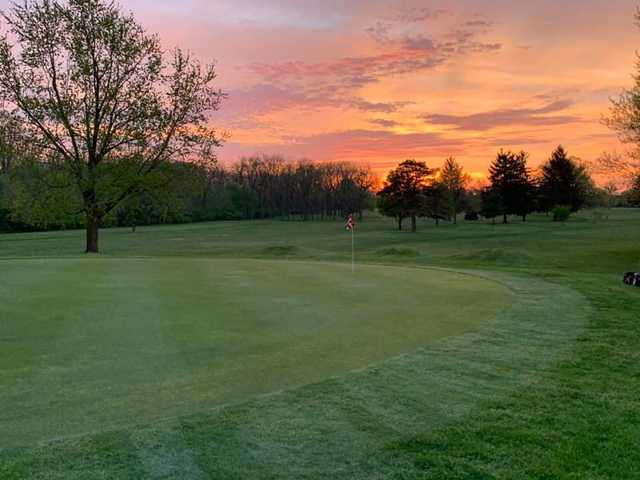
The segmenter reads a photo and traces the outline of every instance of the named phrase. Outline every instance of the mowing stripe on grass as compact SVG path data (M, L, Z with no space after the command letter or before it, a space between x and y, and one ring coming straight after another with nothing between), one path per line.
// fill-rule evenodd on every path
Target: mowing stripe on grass
M103 434L73 438L31 449L14 449L0 454L0 472L20 478L19 471L28 471L31 478L140 478L140 468L148 478L176 478L175 465L180 465L195 478L255 479L268 478L401 478L415 471L415 465L397 446L417 435L472 416L489 400L495 401L544 380L547 370L570 353L591 312L588 302L579 294L569 288L539 280L492 273L479 273L509 286L516 294L514 303L476 331L440 340L423 349L381 362L361 370L341 375L310 385L203 413ZM99 456L104 444L117 451L135 445L135 455ZM167 458L179 459L174 465Z
M379 266L361 266L353 276L348 266L337 264L243 260L151 259L79 259L5 261L0 298L0 338L11 337L0 353L0 428L4 433L0 446L30 445L35 442L196 412L229 402L245 401L258 395L319 381L416 349L444 337L464 333L490 319L511 300L511 293L502 285L458 273Z

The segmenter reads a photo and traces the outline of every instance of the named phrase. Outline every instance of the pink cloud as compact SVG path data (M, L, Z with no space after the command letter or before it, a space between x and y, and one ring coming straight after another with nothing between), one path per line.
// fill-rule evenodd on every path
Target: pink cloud
M501 109L467 115L426 114L421 117L426 122L433 125L442 125L451 126L457 129L477 131L482 131L501 126L518 125L526 124L531 126L554 125L573 123L580 121L580 117L569 115L547 115L549 114L565 110L573 104L568 100L559 100L539 108L525 108Z

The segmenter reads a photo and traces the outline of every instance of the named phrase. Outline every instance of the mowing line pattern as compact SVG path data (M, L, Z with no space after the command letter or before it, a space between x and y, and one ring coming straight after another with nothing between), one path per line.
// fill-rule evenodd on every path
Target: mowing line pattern
M415 436L470 418L485 405L544 381L548 369L570 355L591 314L590 304L578 293L567 287L536 279L505 274L466 271L507 285L516 294L513 304L476 331L440 340L425 348L348 373L309 385L201 413L108 432L68 439L31 449L11 449L0 453L0 471L19 479L21 472L29 472L30 478L283 478L399 478L414 471L415 465L402 447ZM117 453L106 457L99 454L104 448Z

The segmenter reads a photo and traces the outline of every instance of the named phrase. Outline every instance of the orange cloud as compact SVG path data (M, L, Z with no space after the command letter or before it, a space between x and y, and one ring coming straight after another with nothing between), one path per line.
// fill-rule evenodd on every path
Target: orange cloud
M560 142L573 154L587 160L596 158L604 150L620 148L616 139L599 120L607 110L610 98L630 83L629 75L635 63L634 50L640 36L633 20L636 0L577 0L504 3L487 0L434 0L427 9L420 0L403 0L401 8L378 0L333 1L311 3L292 0L221 0L217 2L193 0L190 9L179 3L132 0L127 4L151 31L158 31L165 44L185 46L205 60L217 58L221 85L230 95L214 121L232 134L231 140L218 154L225 163L252 153L281 153L292 158L365 161L381 171L406 158L417 158L437 167L448 155L455 155L469 171L482 174L499 148L527 149L534 167L546 159Z

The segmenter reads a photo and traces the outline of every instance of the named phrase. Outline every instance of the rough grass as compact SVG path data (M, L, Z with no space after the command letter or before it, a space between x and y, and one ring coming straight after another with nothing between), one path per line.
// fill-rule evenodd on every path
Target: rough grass
M604 218L589 213L560 226L543 217L508 225L464 224L439 228L423 225L419 234L395 233L393 222L372 218L362 224L356 238L360 261L479 270L510 287L518 300L479 330L429 344L422 349L346 374L341 374L305 386L203 412L21 448L0 450L0 478L424 478L535 478L610 479L636 478L640 467L640 321L640 290L621 285L621 273L640 268L640 211L613 210ZM350 239L340 224L326 223L247 222L142 229L136 234L113 229L104 235L105 250L112 255L151 256L260 257L260 250L283 242L296 247L293 259L349 261ZM0 252L9 257L72 255L81 247L82 232L0 236ZM421 256L379 255L386 248L416 249Z

